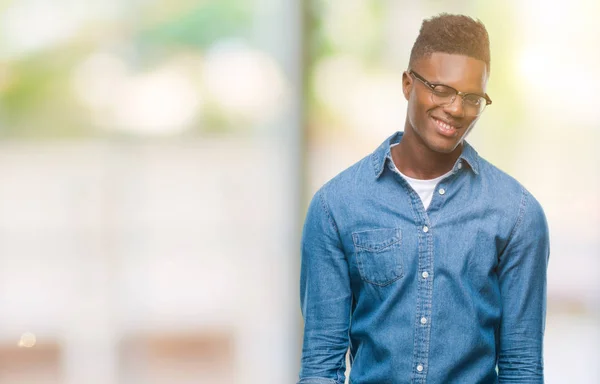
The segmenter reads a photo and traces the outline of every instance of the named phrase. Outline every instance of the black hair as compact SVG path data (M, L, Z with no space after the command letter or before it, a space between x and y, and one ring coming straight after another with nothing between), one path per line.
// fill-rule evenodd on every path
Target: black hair
M435 52L442 52L450 54L460 54L484 61L487 67L489 74L490 68L490 50L489 37L486 29L483 23L468 16L443 13L431 18L423 20L419 34L412 48L408 67L412 67L417 61L430 55Z

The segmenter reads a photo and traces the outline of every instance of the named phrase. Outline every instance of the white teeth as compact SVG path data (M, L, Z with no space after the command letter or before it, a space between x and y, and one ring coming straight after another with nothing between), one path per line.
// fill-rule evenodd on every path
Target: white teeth
M446 130L449 131L453 129L455 129L456 128L439 120L435 119L436 123L441 127Z

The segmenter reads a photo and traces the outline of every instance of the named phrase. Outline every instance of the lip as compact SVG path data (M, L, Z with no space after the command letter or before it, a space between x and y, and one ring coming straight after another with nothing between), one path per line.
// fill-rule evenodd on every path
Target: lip
M456 137L461 126L453 124L443 119L438 118L431 115L431 118L436 128L438 133L443 136L452 138Z

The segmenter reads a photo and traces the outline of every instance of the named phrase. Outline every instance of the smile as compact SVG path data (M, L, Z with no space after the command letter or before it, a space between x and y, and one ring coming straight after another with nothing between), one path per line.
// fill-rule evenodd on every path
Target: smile
M449 124L433 117L432 118L438 128L438 132L445 136L447 136L454 137L457 133L458 127Z

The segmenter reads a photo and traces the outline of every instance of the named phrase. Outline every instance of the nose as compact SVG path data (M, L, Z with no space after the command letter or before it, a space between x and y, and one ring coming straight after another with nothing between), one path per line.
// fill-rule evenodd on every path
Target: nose
M444 111L453 116L454 117L464 117L464 113L463 100L461 96L460 95L456 95L456 96L452 103L449 104L443 107Z

